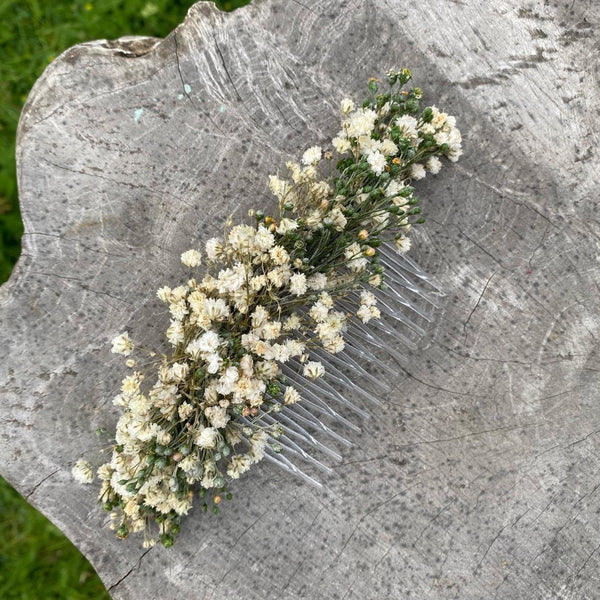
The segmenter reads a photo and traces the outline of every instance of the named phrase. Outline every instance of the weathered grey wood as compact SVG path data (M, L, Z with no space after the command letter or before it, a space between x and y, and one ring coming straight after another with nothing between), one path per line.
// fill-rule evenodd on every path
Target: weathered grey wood
M230 15L199 2L179 29L163 41L144 38L84 44L71 49L50 65L31 93L20 123L18 146L19 184L26 230L23 255L9 283L1 289L1 472L23 495L62 528L93 562L114 598L276 599L481 599L591 599L600 597L599 318L598 125L598 4L588 2L337 0L259 0ZM446 305L425 346L400 365L396 389L357 438L322 493L266 464L236 485L237 497L217 519L194 512L174 549L143 550L135 539L118 543L95 504L96 488L73 485L68 471L77 458L98 456L107 439L93 433L99 426L111 430L118 416L110 400L123 373L121 361L109 353L108 339L125 328L158 344L166 319L153 295L156 285L182 277L177 256L195 240L203 240L238 206L238 214L267 201L265 178L308 145L329 139L337 130L336 102L347 93L360 94L365 80L394 66L410 66L430 100L457 115L465 138L465 157L421 188L427 220L412 253L447 289Z

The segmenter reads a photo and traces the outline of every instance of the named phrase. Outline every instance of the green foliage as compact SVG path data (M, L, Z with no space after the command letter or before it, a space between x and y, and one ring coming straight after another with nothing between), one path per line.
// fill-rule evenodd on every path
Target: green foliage
M83 600L87 599L102 600L111 600L97 575L86 559L80 554L64 535L43 516L23 500L20 495L2 479L0 479L0 514L2 514L2 531L0 537L0 597L4 600Z
M15 139L18 119L29 90L48 64L68 47L84 41L105 38L110 39L132 34L164 37L181 22L193 0L52 0L0 0L0 126L0 284L7 279L19 254L22 225L18 205L15 160ZM4 600L101 600L109 598L92 567L68 540L44 517L24 501L4 480L0 478L0 597ZM250 0L214 0L220 9L229 11L247 4Z
M15 137L19 115L31 87L49 63L63 51L72 45L86 41L105 38L110 39L132 34L164 37L182 21L193 0L53 0L0 0L0 20L3 24L0 30L0 79L0 283L7 279L19 254L22 228L18 206L15 166ZM229 11L249 3L251 0L214 0L220 9Z

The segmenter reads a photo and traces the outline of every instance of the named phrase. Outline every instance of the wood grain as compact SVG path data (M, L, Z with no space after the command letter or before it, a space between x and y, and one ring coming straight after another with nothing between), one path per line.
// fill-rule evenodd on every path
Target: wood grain
M17 146L19 185L25 229L22 256L10 281L0 290L1 473L75 542L92 562L115 599L404 599L595 599L600 596L599 320L598 121L598 5L591 1L457 0L257 0L229 15L202 1L192 8L185 22L165 40L133 38L76 45L51 64L32 90L21 119ZM125 370L107 342L126 327L137 341L159 345L167 318L153 294L158 286L182 278L178 255L219 229L229 214L269 203L265 178L310 145L327 142L338 130L337 102L348 93L360 98L365 80L395 66L411 66L428 100L458 116L466 156L420 188L427 223L415 237L413 257L439 279L447 294L444 308L420 350L399 360L394 391L366 423L323 493L265 464L236 484L237 495L218 518L192 513L174 549L143 550L137 539L117 542L96 505L94 487L80 487L71 482L70 467L82 455L102 461L109 438L93 434L99 426L112 430L118 415L110 401Z

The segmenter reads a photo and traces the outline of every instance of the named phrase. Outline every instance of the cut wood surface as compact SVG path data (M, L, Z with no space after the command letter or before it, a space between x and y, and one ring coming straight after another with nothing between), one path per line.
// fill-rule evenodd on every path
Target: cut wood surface
M589 1L445 0L257 0L230 15L202 2L192 7L185 22L166 39L134 38L86 43L68 50L49 66L31 93L21 118L17 148L20 197L25 229L23 253L10 281L0 291L1 474L75 542L91 561L115 599L403 599L600 599L600 293L598 186L598 28L600 6ZM140 537L117 541L96 501L98 487L74 484L69 469L82 456L102 463L110 436L94 434L99 427L112 432L119 414L111 401L125 372L122 359L110 354L110 339L127 328L135 341L160 346L168 318L153 292L186 276L178 255L220 231L227 216L270 203L266 178L310 145L327 142L339 129L338 103L346 94L361 98L366 80L393 67L410 67L427 100L457 116L466 155L418 188L427 222L414 234L412 255L447 291L443 306L419 350L399 359L394 390L373 413L320 491L265 463L234 484L235 497L216 518L193 510L173 548L142 549Z

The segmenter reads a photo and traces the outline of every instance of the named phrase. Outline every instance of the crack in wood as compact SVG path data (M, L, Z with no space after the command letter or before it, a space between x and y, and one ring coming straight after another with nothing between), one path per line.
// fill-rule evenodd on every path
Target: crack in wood
M493 278L497 274L496 270L488 279L485 284L483 289L475 305L463 325L463 329L464 337L463 345L467 346L466 345L468 335L467 328L471 319L473 315L477 309L489 285Z
M62 469L58 468L52 472L41 480L40 482L35 485L32 489L24 498L28 501L33 496L40 486L57 473Z
M124 575L115 583L111 585L107 588L108 593L110 594L127 578L136 570L139 568L143 559L153 548L152 547L145 550L137 561L136 564L131 567L128 572Z

